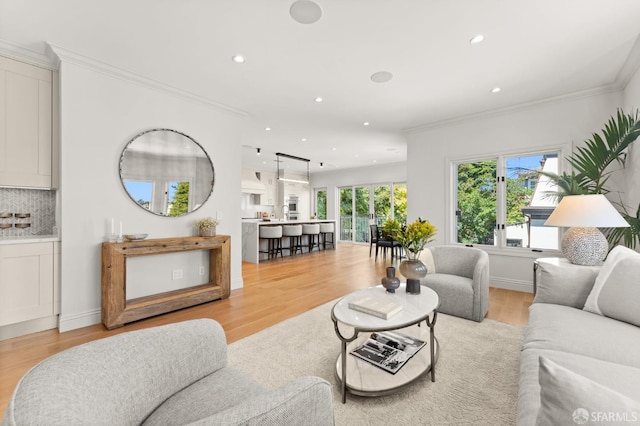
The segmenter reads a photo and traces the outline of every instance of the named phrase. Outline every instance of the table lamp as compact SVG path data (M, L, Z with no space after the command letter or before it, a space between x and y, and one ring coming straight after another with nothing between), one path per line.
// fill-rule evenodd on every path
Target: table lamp
M574 195L564 196L553 212L545 222L544 226L571 227L563 236L562 243L562 253L571 263L581 265L594 265L604 260L608 251L608 243L605 237L598 228L626 227L630 226L603 194L594 194L592 195Z

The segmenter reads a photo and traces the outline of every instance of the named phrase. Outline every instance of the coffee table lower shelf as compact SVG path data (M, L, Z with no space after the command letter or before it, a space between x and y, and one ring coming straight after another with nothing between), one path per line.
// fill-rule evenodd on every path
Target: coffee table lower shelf
M360 345L366 340L370 333L364 333L355 340L347 345L347 379L346 388L349 393L360 396L381 396L395 393L409 386L418 380L428 375L431 371L430 338L429 327L415 325L397 331L413 336L428 343L402 366L400 370L394 374L389 373L374 365L349 354L353 349ZM340 386L342 386L342 354L338 354L336 365L335 376ZM434 366L439 358L439 344L437 338L434 338Z

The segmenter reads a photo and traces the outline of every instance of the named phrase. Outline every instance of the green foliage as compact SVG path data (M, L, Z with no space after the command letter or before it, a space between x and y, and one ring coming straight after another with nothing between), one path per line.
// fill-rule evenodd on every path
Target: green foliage
M624 114L619 108L616 116L609 119L602 130L602 136L594 132L592 138L586 141L584 147L577 148L575 153L566 158L574 170L571 174L564 173L560 175L549 173L542 173L559 187L558 192L547 195L560 199L566 195L595 194L606 194L612 191L605 186L614 170L611 166L614 162L624 169L628 148L640 135L640 116L637 110L632 114ZM618 210L631 226L627 228L617 228L609 231L607 237L611 245L616 244L622 239L626 247L634 248L640 241L640 225L638 215L640 211L640 205L635 216L629 215L623 203L617 203Z
M398 219L388 218L382 225L381 229L383 236L391 238L395 238L396 234L401 231L402 225Z
M168 216L180 216L184 214L188 213L189 189L189 182L181 182L176 186L172 186L175 191L173 199L170 201L171 205Z
M326 191L318 191L317 194L317 209L316 216L317 214L317 219L325 219L327 218L327 214L326 209L327 208Z
M458 165L458 194L457 198L458 204L458 242L470 244L479 243L492 244L494 230L496 222L496 161L490 160L476 163L464 163Z
M412 260L417 259L420 253L424 248L426 244L432 241L437 231L436 227L429 222L429 221L418 218L417 220L407 225L395 230L392 235L393 238L400 243L407 253L408 258Z

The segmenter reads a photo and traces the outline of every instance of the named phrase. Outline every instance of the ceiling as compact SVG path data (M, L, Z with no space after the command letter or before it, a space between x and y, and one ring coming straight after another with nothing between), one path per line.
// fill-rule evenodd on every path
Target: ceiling
M299 24L288 14L293 0L0 0L0 40L42 54L47 52L46 41L91 58L199 96L246 114L243 138L243 165L260 170L275 170L275 152L311 159L310 171L333 170L406 160L405 130L583 91L622 88L640 58L636 41L640 32L640 0L316 0L322 10L322 18L313 24ZM389 71L394 77L386 83L375 83L369 78L378 71ZM485 41L471 45L470 39L480 33ZM234 63L232 55L244 55L245 63ZM495 86L502 91L490 93ZM324 102L313 101L320 95ZM259 146L263 155L255 155Z

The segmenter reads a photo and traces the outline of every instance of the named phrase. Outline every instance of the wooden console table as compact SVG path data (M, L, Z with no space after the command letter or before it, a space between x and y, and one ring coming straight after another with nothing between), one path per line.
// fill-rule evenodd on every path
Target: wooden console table
M155 239L117 243L102 243L102 321L107 329L121 327L126 323L215 300L227 298L230 293L230 236L220 235L213 237L186 237ZM126 259L130 257L189 251L210 250L210 282L203 284L128 300L126 298Z

